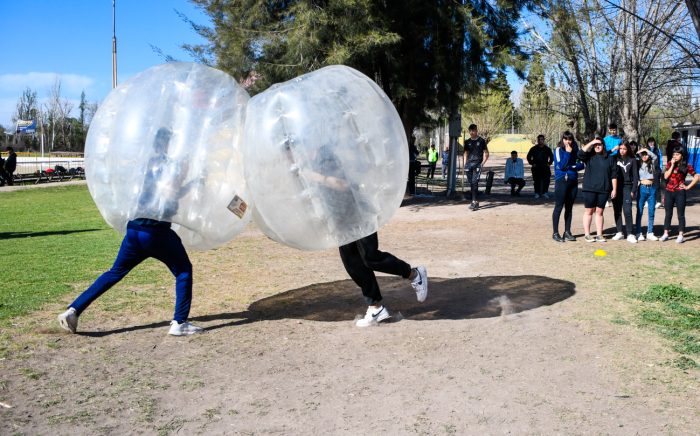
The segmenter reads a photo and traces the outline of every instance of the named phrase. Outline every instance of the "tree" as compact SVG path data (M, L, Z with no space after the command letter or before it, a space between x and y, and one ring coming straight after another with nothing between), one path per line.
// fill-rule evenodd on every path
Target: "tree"
M477 125L480 133L488 142L494 134L506 131L511 125L513 118L514 106L510 99L511 90L504 72L499 70L494 81L491 82L480 92L468 95L465 99L462 109L462 120L463 128L473 123Z
M532 5L536 0L468 1L443 0L434 2L419 0L387 0L380 2L368 0L289 0L277 2L250 0L245 2L228 0L193 0L212 17L213 29L191 24L209 43L204 45L185 46L195 58L229 72L241 83L247 82L251 93L255 94L274 84L330 64L344 64L360 70L379 84L395 105L409 137L415 127L435 121L428 114L433 113L443 116L456 113L466 92L476 92L491 76L493 69L509 64L521 64L525 57L517 45L518 35L515 27L523 7Z
M15 112L12 117L12 121L16 122L19 120L30 120L36 118L38 108L37 103L37 93L28 87L27 87L18 99Z

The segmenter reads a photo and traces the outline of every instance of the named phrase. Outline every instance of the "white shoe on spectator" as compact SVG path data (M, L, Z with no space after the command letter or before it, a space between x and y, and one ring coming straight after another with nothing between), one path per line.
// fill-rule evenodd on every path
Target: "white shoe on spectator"
M660 239L657 237L652 233L647 233L646 235L646 239L649 241L657 241Z
M622 232L617 232L611 239L615 241L624 239L624 236Z
M655 206L656 209L660 208L662 205L662 203L661 202L657 202Z
M629 243L633 243L636 244L638 242L634 235L631 234L626 238Z
M645 241L645 239L644 234L640 233L639 233L637 237L637 241Z
M417 299L419 302L423 302L426 300L428 293L428 278L426 269L422 266L420 266L415 269L416 271L416 276L411 283L412 286L416 293Z
M663 234L659 239L659 241L663 242L668 240L669 238L667 234Z
M677 239L676 240L677 243L681 243L685 242L685 240L683 236L684 235L678 235Z

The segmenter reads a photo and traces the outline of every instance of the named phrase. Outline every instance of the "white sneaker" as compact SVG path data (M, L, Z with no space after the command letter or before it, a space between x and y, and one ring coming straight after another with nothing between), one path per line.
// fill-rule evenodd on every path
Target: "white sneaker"
M624 239L624 236L622 232L617 232L612 238L612 240L616 240L615 241Z
M411 285L416 293L417 299L419 302L423 302L426 300L428 293L428 278L426 269L422 266L415 268L417 274L411 283Z
M641 233L639 233L637 237L637 240L640 241L645 241L645 238L643 234Z
M365 315L365 317L356 321L356 327L366 327L376 325L381 322L391 317L387 309L383 306L377 309L372 306L369 306Z
M659 239L659 241L663 242L668 240L669 238L667 234L663 234Z
M629 243L637 244L636 243L638 242L634 235L631 234L626 238Z
M685 240L683 236L684 235L679 235L676 240L677 243L681 243L685 242Z
M537 199L541 198L540 197L540 195L536 193L535 195L534 193L534 198Z
M612 203L609 199L606 203L606 207L612 207Z
M646 235L646 239L649 241L657 241L660 239L657 237L652 233L647 233Z
M200 333L204 331L201 327L198 327L188 322L179 323L172 319L170 326L168 334L175 336L182 336L195 334Z
M662 205L662 203L661 202L657 202L655 205L655 209L657 209L661 207Z
M66 330L72 333L76 333L78 322L78 316L74 308L71 307L63 313L58 316L58 320L61 327Z

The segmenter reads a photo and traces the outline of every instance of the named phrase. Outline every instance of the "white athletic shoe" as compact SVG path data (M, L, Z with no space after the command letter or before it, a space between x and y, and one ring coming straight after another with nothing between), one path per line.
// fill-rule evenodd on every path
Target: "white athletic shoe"
M657 237L652 233L647 233L646 235L646 239L649 241L657 241L660 239Z
M72 333L76 333L77 329L78 321L78 316L74 308L71 307L63 313L58 316L58 320L61 327L66 330Z
M684 235L679 235L676 240L677 243L684 243L685 241L684 237L682 236Z
M379 309L369 306L365 315L365 317L356 321L356 327L367 327L375 325L391 317L387 309L383 305Z
M637 244L636 243L638 242L634 235L631 234L626 238L629 243Z
M622 232L617 232L611 239L615 241L624 239L624 236Z
M657 202L655 205L655 209L657 209L661 207L662 205L662 203L661 202Z
M198 327L188 322L179 323L172 319L170 326L168 334L175 336L182 336L195 334L200 333L204 331L201 327Z
M416 293L417 299L419 302L423 302L426 300L428 293L428 278L426 268L422 266L420 266L415 269L417 273L416 277L412 280L411 285Z
M668 240L669 238L667 234L663 234L659 239L659 241L663 242Z
M644 234L640 233L639 233L637 237L637 240L641 242L641 241L645 241L645 237Z

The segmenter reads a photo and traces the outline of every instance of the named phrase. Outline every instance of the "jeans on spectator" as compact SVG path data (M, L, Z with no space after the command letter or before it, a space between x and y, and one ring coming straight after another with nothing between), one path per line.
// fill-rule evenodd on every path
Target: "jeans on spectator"
M665 203L664 205L665 209L664 232L669 231L673 214L673 210L674 204L677 209L679 226L679 232L684 232L685 228L685 217L686 195L686 190L672 191L665 190Z
M465 169L466 175L467 180L470 185L471 193L471 198L472 202L477 201L478 183L480 178L481 168L481 163L468 162Z
M655 207L657 188L652 185L640 185L637 201L636 228L636 233L641 235L641 227L645 204L647 207L648 218L647 229L647 233L653 234L653 230L655 213Z

